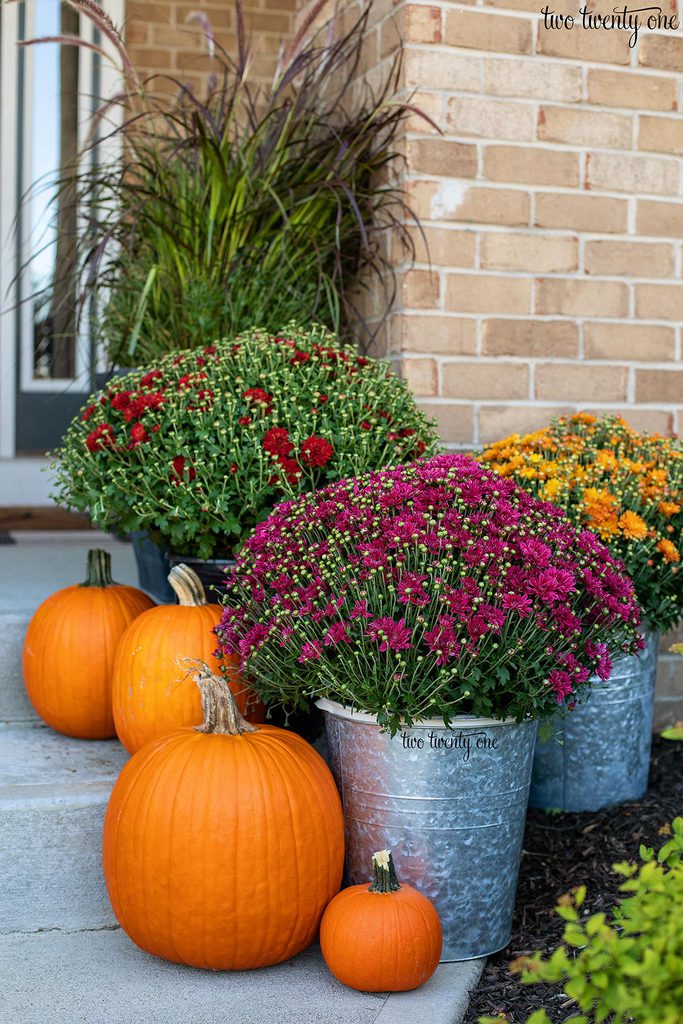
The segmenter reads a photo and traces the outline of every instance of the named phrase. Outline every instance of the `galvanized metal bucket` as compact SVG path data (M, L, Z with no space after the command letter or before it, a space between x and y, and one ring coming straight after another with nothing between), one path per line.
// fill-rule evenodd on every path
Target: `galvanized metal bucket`
M372 852L385 848L392 849L400 880L416 887L433 901L441 918L443 933L442 961L459 961L480 957L499 950L509 943L528 797L536 724L461 717L446 729L442 719L429 719L390 737L371 715L353 712L333 701L321 700L316 703L325 713L329 762L342 796L346 827L346 869L349 885L369 881Z
M641 798L647 790L652 734L656 671L659 634L649 630L643 632L647 647L639 654L615 660L611 678L606 682L593 678L591 692L584 702L557 723L557 733L544 742L537 740L533 767L530 806L572 812L591 811Z

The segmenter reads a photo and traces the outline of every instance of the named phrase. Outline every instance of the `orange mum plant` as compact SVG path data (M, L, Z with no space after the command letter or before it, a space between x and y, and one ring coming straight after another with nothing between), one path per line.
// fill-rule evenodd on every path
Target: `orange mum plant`
M585 412L557 419L545 429L523 436L514 434L485 448L478 458L504 477L512 478L527 491L562 508L577 525L597 533L615 557L621 560L634 583L644 620L654 629L667 630L683 615L683 575L679 572L683 529L683 450L677 439L638 433L617 415L598 418Z

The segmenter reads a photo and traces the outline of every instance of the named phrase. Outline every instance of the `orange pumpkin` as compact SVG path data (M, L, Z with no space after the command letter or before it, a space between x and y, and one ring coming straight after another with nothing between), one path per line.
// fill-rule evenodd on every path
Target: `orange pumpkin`
M176 660L179 651L187 651L208 664L216 672L222 672L221 663L212 655L218 643L213 631L221 618L222 607L207 603L203 586L196 574L183 563L171 569L168 579L179 600L179 604L158 606L141 616L121 637L115 661L113 683L113 713L118 737L129 752L134 753L147 743L179 727L198 725L203 718L198 688L179 670ZM235 657L222 663L230 673L230 685L237 699L240 710L253 720L263 721L264 707L243 685L235 670L239 658Z
M39 716L52 728L71 737L91 739L111 738L116 735L112 713L112 677L115 652L119 640L131 622L155 604L147 595L133 587L116 584L112 579L110 554L104 550L94 549L89 551L86 583L66 587L54 593L41 604L32 618L25 637L23 652L23 674L29 699Z
M402 885L398 882L391 852L386 850L373 854L373 882L369 887L365 884L351 886L338 894L327 907L321 923L320 940L323 956L329 968L338 980L354 989L371 992L403 991L417 988L430 978L438 965L442 946L442 930L438 913L429 899L409 885Z
M194 672L204 712L204 725L175 731L146 746L125 765L113 790L105 817L103 840L104 874L114 912L123 929L140 948L162 958L200 968L242 970L271 965L290 958L314 941L325 906L339 889L344 855L343 820L340 801L331 773L318 753L298 735L269 725L254 726L243 719L225 680L212 673L207 664L184 658L184 665Z

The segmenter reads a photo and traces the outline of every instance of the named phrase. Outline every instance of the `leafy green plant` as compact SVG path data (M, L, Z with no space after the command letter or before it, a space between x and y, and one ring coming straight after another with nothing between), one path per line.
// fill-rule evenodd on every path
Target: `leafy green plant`
M93 162L87 149L81 155L79 173L65 172L58 191L58 207L75 200L84 229L74 255L73 278L86 282L78 305L82 317L95 301L109 358L123 366L147 364L168 351L186 349L257 326L275 332L292 319L320 321L348 337L350 323L366 344L375 335L394 298L394 276L382 241L391 232L413 252L408 223L415 220L402 191L390 181L389 167L396 158L395 137L412 106L394 99L401 67L398 60L376 91L360 87L360 59L369 8L343 33L336 26L311 36L311 28L325 1L318 0L283 55L268 87L253 80L251 42L245 32L241 0L235 0L239 52L234 57L218 46L205 15L195 15L205 35L213 66L205 97L169 75L142 79L134 68L118 31L94 0L64 0L90 19L114 46L121 63L123 93L98 111L94 141L106 141L108 155L119 149L119 159ZM359 293L378 282L386 301L371 324L363 315ZM111 117L115 111L123 112L120 125Z
M673 821L670 837L657 854L650 848L641 847L642 867L626 862L614 866L614 870L627 880L619 888L625 895L613 909L611 917L599 912L581 922L580 913L586 892L583 885L561 900L556 912L567 922L563 943L547 960L537 954L519 965L526 983L557 982L576 1003L579 1012L566 1019L565 1024L629 1024L680 1024L683 1005L683 817ZM538 1010L528 1019L527 1024L550 1024L545 1010ZM480 1024L500 1024L500 1018L480 1018Z
M406 384L390 372L388 364L358 355L353 347L341 345L323 326L304 330L291 325L278 337L254 330L232 340L165 357L156 366L114 379L106 389L94 395L70 426L56 455L57 503L87 512L102 529L126 532L143 529L174 552L204 558L230 556L246 532L267 515L278 500L363 471L410 460L435 448L438 435L417 406Z

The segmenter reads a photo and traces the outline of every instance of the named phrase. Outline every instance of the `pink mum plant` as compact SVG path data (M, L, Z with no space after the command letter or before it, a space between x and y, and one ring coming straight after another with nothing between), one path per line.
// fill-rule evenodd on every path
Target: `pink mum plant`
M265 700L299 708L319 695L376 715L390 729L438 715L448 722L460 712L501 719L545 716L582 693L593 673L609 678L612 655L637 651L639 614L631 582L594 533L576 530L557 507L538 500L462 454L445 454L353 479L345 479L278 505L245 542L229 579L226 607L218 632L224 653L239 653L243 672Z

